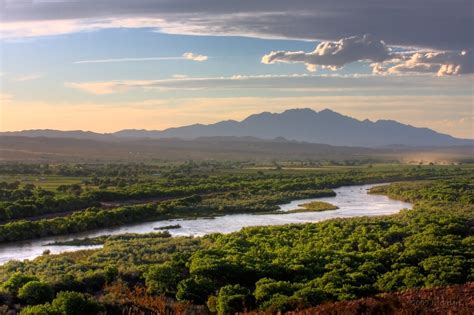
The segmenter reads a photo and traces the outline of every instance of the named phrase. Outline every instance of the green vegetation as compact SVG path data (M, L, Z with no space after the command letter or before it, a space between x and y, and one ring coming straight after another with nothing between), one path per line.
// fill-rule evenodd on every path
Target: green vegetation
M190 162L177 165L145 165L141 164L107 165L32 165L14 164L0 165L0 175L16 179L0 182L0 223L0 242L5 242L74 233L93 229L123 225L138 222L179 218L210 217L233 213L266 213L278 210L278 204L298 199L333 196L332 188L347 185L403 180L447 178L463 174L471 168L433 166L419 167L387 165L369 167L336 167L312 169L274 169L265 171L248 169L241 164L203 162L199 163ZM56 186L47 189L30 181L35 176L45 181L52 175ZM80 179L79 183L60 184L56 181L58 176Z
M313 201L311 202L310 202L298 205L298 206L302 208L302 209L291 210L290 212L316 212L323 211L334 210L338 209L338 207L330 203L319 201Z
M92 297L77 292L61 291L51 303L29 306L23 309L20 314L23 315L41 315L45 314L50 315L64 315L105 314L105 308L94 300Z
M48 302L52 299L53 293L51 287L46 283L38 281L30 281L20 288L18 292L18 298L24 302L29 305L33 305L40 304Z
M180 224L177 224L173 225L168 225L159 227L155 227L154 230L162 230L177 229L181 228L181 225Z
M353 299L388 291L396 291L419 287L430 287L474 281L474 240L472 233L474 226L474 190L472 186L474 175L471 169L435 168L428 172L421 168L391 170L390 177L380 170L367 171L355 170L350 171L314 174L292 174L234 175L233 184L251 176L263 187L257 188L251 185L236 192L231 191L206 197L163 201L156 206L130 206L123 209L149 208L172 209L174 215L180 212L199 216L208 208L214 214L224 211L241 211L241 207L267 210L283 199L317 192L313 189L325 189L346 183L355 183L406 178L421 178L425 180L399 183L373 188L372 192L415 203L413 210L403 210L398 215L329 220L313 224L294 224L283 226L245 228L238 232L225 235L213 234L201 238L183 237L172 238L159 233L106 237L100 240L104 248L57 255L46 255L31 261L12 261L0 267L3 294L0 301L12 308L17 303L21 303L25 314L69 314L65 302L55 302L69 291L74 291L77 296L69 298L91 308L82 313L97 314L105 310L111 314L119 314L133 306L140 309L161 310L165 307L196 307L181 302L190 302L221 314L231 314L237 311L255 309L273 312L313 306L325 301ZM46 300L47 294L27 300L23 293L25 286L32 282L29 286L47 286L58 296L55 300L33 306L24 306Z

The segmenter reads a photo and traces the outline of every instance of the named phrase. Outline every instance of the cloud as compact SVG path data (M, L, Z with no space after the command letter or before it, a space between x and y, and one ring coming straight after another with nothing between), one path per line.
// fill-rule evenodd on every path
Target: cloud
M150 81L142 80L125 80L123 81L113 81L95 82L73 83L65 83L66 87L77 89L90 94L101 95L111 94L114 93L125 92L133 88L145 87L149 85Z
M14 78L13 77L13 81L18 82L24 82L29 81L36 80L43 77L43 75L41 74L28 74L26 75L18 76Z
M201 62L208 60L208 56L198 54L194 54L190 52L187 52L183 54L183 56L185 59L194 61Z
M182 60L189 60L201 62L207 60L208 56L201 55L197 54L194 54L190 52L186 52L181 56L159 57L133 57L117 58L99 59L83 60L75 61L74 64L86 64L109 63L135 62L159 61Z
M335 71L350 63L362 61L371 62L372 69L374 74L382 75L391 74L412 74L435 73L440 76L466 74L470 74L474 72L474 60L471 50L455 51L409 51L394 52L381 40L376 39L372 36L367 34L361 37L354 36L341 39L335 42L328 41L322 42L318 45L314 51L308 53L301 51L273 51L263 56L261 62L265 64L284 63L304 63L308 71L312 72L316 71L318 67Z
M439 76L469 74L474 73L474 63L472 51L468 50L467 51L455 52L415 52L399 59L395 59L384 63L377 63L373 65L373 73L380 74L431 73L435 73Z
M78 19L30 20L8 22L6 18L2 20L2 16L0 14L0 38L8 39L9 38L21 38L49 36L61 35L79 32L90 31L95 31L103 29L116 28L154 28L165 22L161 19L151 18L122 18L124 19L110 18L94 19L90 18Z
M0 92L0 105L9 103L10 102L13 100L13 96L10 94Z
M376 39L367 34L361 37L354 36L341 39L336 42L325 41L320 43L314 51L307 53L300 51L293 52L291 51L274 51L262 57L261 62L265 64L271 64L280 62L287 63L304 63L309 71L316 71L318 66L324 68L335 70L339 69L345 65L353 62L360 61L381 62L393 57L390 50L383 41Z
M109 0L53 1L27 1L1 0L0 5L0 32L3 37L43 36L118 27L135 28L153 28L163 32L180 34L239 35L263 38L282 38L320 40L333 40L353 34L363 34L369 32L391 45L398 45L435 48L443 50L472 48L472 27L474 20L472 12L472 0L455 0L445 1L423 0L402 1L384 0L340 0L336 1L318 0L292 0L290 6L287 0L236 1L224 0L162 0L158 1L142 0Z
M156 80L123 80L80 82L69 82L64 85L90 94L103 95L127 92L131 90L155 90L159 91L176 90L201 91L201 90L212 91L229 90L233 91L240 89L248 93L248 91L265 90L278 91L278 93L290 92L327 93L331 92L378 93L386 93L393 94L396 90L406 93L420 93L427 91L439 93L447 89L468 90L472 89L470 81L453 78L439 81L436 77L396 76L356 75L325 75L291 74L289 75L236 75L228 77L184 77Z
M142 58L138 57L129 57L125 58L121 58L101 59L83 60L75 61L74 64L86 64L107 63L113 63L132 62L136 62L157 61L182 60L184 58L182 57L148 57Z

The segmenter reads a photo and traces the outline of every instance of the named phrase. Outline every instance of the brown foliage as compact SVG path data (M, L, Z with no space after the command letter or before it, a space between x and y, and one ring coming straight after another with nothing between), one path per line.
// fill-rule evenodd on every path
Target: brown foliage
M456 314L463 315L470 315L474 314L474 282L470 282L462 285L456 285L429 289L409 290L404 292L390 293L386 293L375 297L371 297L350 301L333 302L325 303L316 307L296 311L288 312L287 315L350 315L354 314L361 315L442 315L452 315ZM240 315L266 315L269 313L261 312L251 312Z
M191 314L200 315L206 315L210 313L205 306L198 306L183 302L178 302L170 298L163 296L150 295L146 292L146 288L142 286L137 286L130 288L122 282L116 282L104 288L105 295L102 297L102 301L119 307L124 315L152 315L156 314L171 315L187 315Z

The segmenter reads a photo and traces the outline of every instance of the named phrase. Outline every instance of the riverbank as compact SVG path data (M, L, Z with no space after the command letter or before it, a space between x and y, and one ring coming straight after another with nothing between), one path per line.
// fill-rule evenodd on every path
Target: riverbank
M53 254L88 249L100 248L100 245L78 246L71 245L67 246L43 246L49 243L69 241L76 239L92 238L105 235L113 235L129 233L145 233L156 232L154 228L178 224L182 227L168 231L173 236L200 236L212 233L228 233L237 231L246 226L282 225L292 223L316 222L339 217L373 216L393 214L404 208L410 208L411 204L390 199L385 196L367 194L367 190L375 185L366 185L344 186L334 190L336 195L332 197L298 199L275 206L280 209L279 214L229 214L213 218L179 219L174 219L137 223L111 228L107 228L61 236L46 237L35 240L0 244L0 264L13 260L32 259L42 255L43 251L48 250ZM294 213L281 214L281 212L298 209L300 204L314 201L330 202L340 208L333 211Z

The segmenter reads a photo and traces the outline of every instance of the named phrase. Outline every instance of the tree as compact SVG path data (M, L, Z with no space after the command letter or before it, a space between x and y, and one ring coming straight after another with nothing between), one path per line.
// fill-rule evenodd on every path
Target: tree
M164 264L153 266L149 270L145 275L145 280L149 293L156 294L175 295L178 283L181 279L180 270L178 270L169 262Z
M272 279L266 278L262 278L255 284L256 286L255 290L254 295L257 301L260 302L266 301L272 298L272 296L276 294L291 295L294 293L295 289L289 282L283 281L276 281Z
M34 276L23 274L25 273L19 272L15 272L2 286L3 288L7 290L10 294L14 295L18 295L18 290L22 287L27 283L31 281L38 281L38 278Z
M101 314L105 312L105 310L103 306L86 295L85 294L72 291L64 291L59 293L52 303L52 307L58 309L62 314L69 315L85 315L83 314L92 315Z
M21 310L20 315L63 315L65 314L51 305L51 304L47 303L45 304L41 304L32 306L28 306Z
M467 263L465 258L461 256L434 256L423 260L420 264L423 268L427 275L425 285L429 287L447 285L453 283L463 283L467 281L467 273L465 272Z
M304 305L304 301L300 298L293 296L288 296L281 294L277 293L271 297L271 299L263 303L260 308L268 312L272 313L276 313L280 312L285 313L292 310L296 309Z
M211 280L201 277L193 277L181 281L178 283L176 297L178 300L187 301L191 301L197 304L204 304L209 296L214 290L214 285Z
M219 315L233 314L237 312L241 312L246 310L251 306L250 291L246 288L237 284L235 285L229 285L222 287L219 291L217 298L217 302L216 309Z
M381 291L393 291L405 289L409 288L413 288L422 286L424 282L424 278L417 267L406 267L401 269L388 272L384 274L378 279L376 284L377 288Z
M38 281L30 281L20 288L18 292L18 298L25 301L27 304L32 305L40 304L51 301L53 297L53 292L50 286L46 283Z

